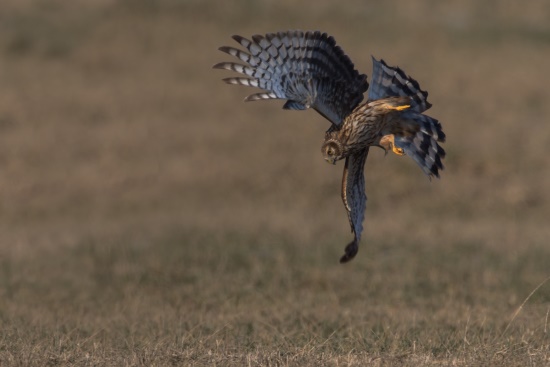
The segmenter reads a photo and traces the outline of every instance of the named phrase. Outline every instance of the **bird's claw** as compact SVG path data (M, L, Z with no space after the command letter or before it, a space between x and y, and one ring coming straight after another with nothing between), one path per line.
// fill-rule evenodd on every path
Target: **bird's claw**
M384 136L383 136L380 141L380 146L381 146L385 149L386 153L391 149L394 154L401 156L405 155L405 153L403 149L396 146L395 143L395 135L393 134L389 134Z
M401 156L405 155L405 153L403 149L401 148L399 148L392 144L392 151L397 155Z

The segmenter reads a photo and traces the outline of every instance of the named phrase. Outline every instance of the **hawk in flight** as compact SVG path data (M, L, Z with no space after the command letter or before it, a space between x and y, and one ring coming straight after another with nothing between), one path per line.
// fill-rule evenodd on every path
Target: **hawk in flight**
M441 124L435 119L422 113L432 106L427 100L428 93L420 89L418 82L405 74L400 68L388 66L384 61L373 58L373 74L370 90L366 75L358 72L349 58L335 42L334 38L318 31L287 31L253 36L251 40L236 35L232 38L246 50L225 46L218 49L239 59L243 63L225 62L216 64L213 68L232 70L245 76L224 78L225 83L261 88L263 92L250 95L245 100L285 99L284 110L303 110L312 108L330 121L331 125L325 134L322 152L326 161L333 164L345 158L342 186L342 197L354 238L347 246L340 262L348 262L356 256L362 231L366 200L363 169L370 147L376 146L399 155L409 155L429 177L439 176L445 151L437 142L445 142ZM368 88L367 102L362 101Z

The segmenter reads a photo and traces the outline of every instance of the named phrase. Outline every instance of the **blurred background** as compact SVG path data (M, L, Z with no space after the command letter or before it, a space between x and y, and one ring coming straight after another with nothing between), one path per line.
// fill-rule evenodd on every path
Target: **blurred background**
M430 322L443 304L455 305L457 312L444 311L440 319L469 320L471 309L501 330L513 310L549 273L550 162L546 151L550 143L550 79L548 72L550 49L550 3L546 1L348 1L249 1L105 0L95 1L3 0L0 24L0 299L5 330L18 330L23 341L35 338L37 325L63 338L59 326L78 329L88 338L111 325L126 325L129 335L144 325L136 320L148 319L168 338L163 322L178 324L185 336L199 329L203 336L229 323L238 336L243 324L257 322L255 310L267 307L264 294L278 295L286 300L272 305L279 310L310 291L313 321L379 306L382 318L404 314L423 305L418 314ZM333 35L361 72L371 76L371 55L399 66L431 94L429 115L439 119L447 135L445 167L440 180L428 180L411 159L372 150L365 167L368 202L360 254L344 268L337 262L352 237L339 193L343 163L331 167L323 161L320 149L328 122L316 113L281 111L282 101L242 103L252 89L225 85L221 80L232 73L211 69L212 64L232 58L216 50L221 45L236 46L230 35L248 36L289 29L320 30ZM244 289L253 290L247 297L250 309L228 308L226 302ZM542 319L550 298L549 286L537 293ZM167 320L155 322L150 310L158 310ZM209 312L226 318L204 321ZM22 347L14 341L10 351Z
M1 235L24 246L67 239L85 232L115 232L136 226L148 232L163 226L211 231L226 230L285 233L306 242L318 242L322 237L350 238L339 194L342 165L328 168L319 152L327 122L314 113L280 111L281 102L240 103L251 90L221 84L220 79L231 74L211 69L211 64L231 58L216 49L222 45L234 45L231 34L250 35L286 29L319 29L332 34L361 71L370 75L372 54L402 68L430 92L431 114L441 121L448 136L446 168L441 181L429 182L408 158L386 157L376 149L367 161L366 174L369 198L365 241L367 245L384 231L395 233L405 226L418 227L417 236L439 237L443 243L456 235L471 239L481 237L502 247L502 242L542 244L547 232L549 165L544 149L550 141L547 54L550 49L547 1L533 2L526 6L512 2L421 2L416 4L352 2L343 7L327 0L298 6L282 1L216 3L197 1L102 1L70 3L59 1L7 1L2 16L0 88L1 170Z

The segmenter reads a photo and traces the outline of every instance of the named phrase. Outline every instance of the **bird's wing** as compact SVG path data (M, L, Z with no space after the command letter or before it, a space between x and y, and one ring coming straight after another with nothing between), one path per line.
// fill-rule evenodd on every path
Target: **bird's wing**
M341 264L347 262L354 258L358 251L358 246L363 228L363 223L367 197L365 193L364 166L368 153L368 149L352 154L346 158L342 182L342 199L347 212L352 232L354 235L354 240L346 246L345 253L340 260Z
M390 67L381 58L380 62L373 57L373 71L371 84L368 95L368 100L372 101L383 98L390 97L406 96L411 98L411 106L409 110L421 113L430 108L431 104L427 100L428 92L421 90L418 82L406 74L398 67Z
M410 97L410 108L404 109L401 115L401 122L411 127L408 134L395 134L395 146L400 148L416 162L428 176L439 177L439 171L443 169L442 160L445 156L445 151L437 142L444 142L446 138L441 125L437 120L422 113L432 106L427 100L428 92L421 90L418 82L403 72L400 68L388 66L383 60L378 61L373 57L373 73L371 86L367 98L372 101L388 97Z
M287 31L253 36L251 41L238 35L233 37L246 51L226 46L218 48L222 51L240 59L244 63L224 62L216 64L214 68L231 70L245 75L247 77L231 77L223 80L227 83L261 88L265 92L249 95L245 101L269 99L287 99L284 109L303 110L312 107L335 125L339 125L363 99L363 95L368 87L367 76L358 72L349 58L335 42L334 38L318 31Z

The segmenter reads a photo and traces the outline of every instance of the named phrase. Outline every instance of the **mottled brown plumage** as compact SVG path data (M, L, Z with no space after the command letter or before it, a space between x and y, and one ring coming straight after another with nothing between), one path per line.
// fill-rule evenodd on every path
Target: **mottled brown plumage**
M347 262L356 256L362 231L366 200L363 170L370 146L377 146L400 155L410 155L427 175L439 177L439 170L444 169L441 160L446 154L438 143L446 139L438 121L422 113L432 106L427 100L428 93L421 90L417 82L408 76L399 68L387 66L384 61L373 59L373 79L367 102L360 104L369 85L366 75L357 73L351 61L336 44L333 38L324 33L317 32L287 31L253 36L251 40L238 36L232 37L248 51L222 46L220 50L238 58L246 64L227 62L216 64L214 68L233 70L247 76L226 78L227 83L258 87L266 91L248 96L247 101L266 99L287 99L282 108L300 110L313 108L332 123L326 133L322 149L325 160L334 164L339 160L346 158L342 183L342 198L354 237L340 261Z

